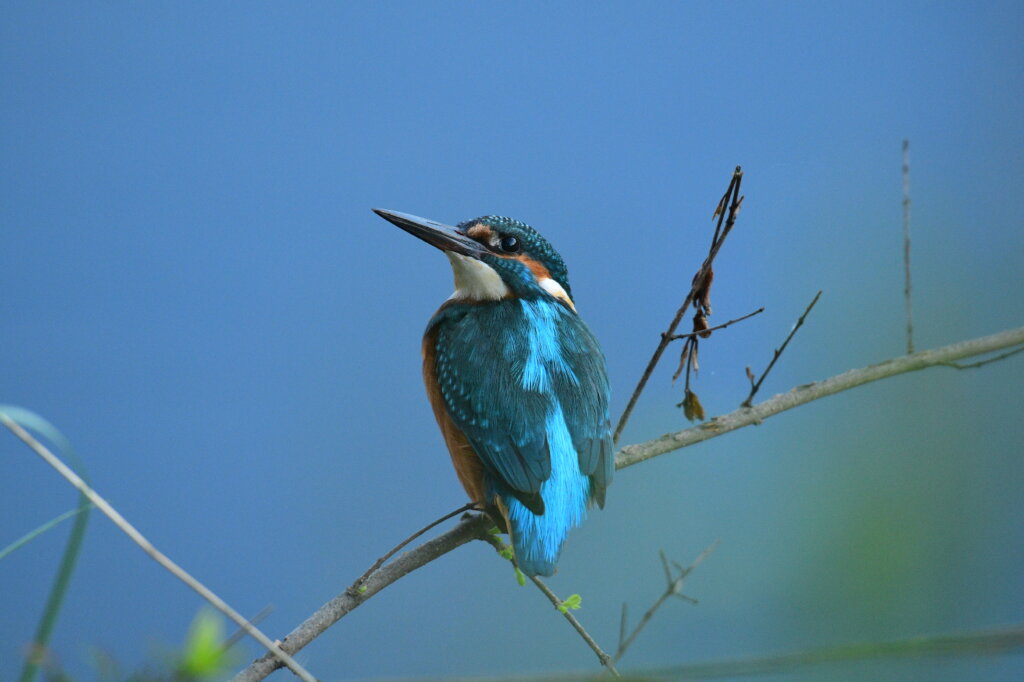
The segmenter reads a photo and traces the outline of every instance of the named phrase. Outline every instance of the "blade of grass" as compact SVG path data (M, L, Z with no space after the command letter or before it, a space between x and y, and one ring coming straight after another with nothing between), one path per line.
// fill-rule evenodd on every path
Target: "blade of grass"
M35 634L32 643L32 650L26 660L19 677L19 682L32 682L38 673L39 662L42 654L47 648L71 580L85 536L91 503L85 495L80 493L78 507L81 512L77 514ZM26 429L33 430L54 444L71 463L71 467L83 480L87 480L84 468L69 440L55 427L42 417L26 409L11 405L0 404L0 411Z
M0 549L0 560L2 560L7 556L64 521L76 515L91 509L93 505L89 503L77 508L68 510L39 526L2 549Z

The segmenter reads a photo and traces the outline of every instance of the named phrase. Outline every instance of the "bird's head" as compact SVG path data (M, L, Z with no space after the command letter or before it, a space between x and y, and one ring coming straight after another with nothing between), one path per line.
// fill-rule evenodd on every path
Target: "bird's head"
M539 296L551 296L574 310L565 263L548 241L529 225L507 217L486 216L463 222L454 227L412 215L374 208L375 213L397 226L445 252L451 262L455 277L455 298L473 302L511 298L535 298Z

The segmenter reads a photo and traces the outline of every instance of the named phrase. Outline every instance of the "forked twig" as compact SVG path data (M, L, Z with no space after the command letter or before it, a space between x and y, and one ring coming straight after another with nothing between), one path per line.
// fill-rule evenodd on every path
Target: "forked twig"
M743 175L741 167L736 166L727 190L719 202L713 215L718 219L709 252L702 265L694 277L689 291L666 331L662 333L661 339L630 398L618 422L613 435L613 441L617 443L642 391L671 340L676 329L691 305L696 301L700 303L699 294L707 290L712 271L713 262L734 224L742 203L743 198L739 193Z
M663 551L659 552L666 578L666 589L643 615L637 625L629 635L625 635L627 616L627 605L623 604L622 615L620 621L620 633L619 644L614 658L616 662L620 660L628 648L662 605L671 597L675 596L695 604L696 600L687 596L682 593L683 583L690 573L706 559L720 544L716 541L708 547L686 568L673 561L671 566Z
M75 487L149 556L237 624L305 682L316 682L314 677L288 654L217 595L162 553L104 499L97 493L45 446L33 437L5 413L0 412L0 422L20 439Z
M803 324L807 316L823 293L820 289L811 302L800 317L781 346L774 350L773 357L759 379L755 382L752 377L749 368L747 368L748 377L750 377L752 385L750 393L745 400L741 403L741 407L750 407L752 399L758 391L762 383L795 334Z

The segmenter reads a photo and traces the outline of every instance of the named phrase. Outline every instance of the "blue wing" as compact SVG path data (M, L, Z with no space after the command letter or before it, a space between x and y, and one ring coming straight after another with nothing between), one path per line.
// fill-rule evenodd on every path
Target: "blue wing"
M551 476L550 417L557 411L564 419L575 450L580 473L590 478L589 496L603 506L604 492L612 477L613 458L608 411L609 388L602 354L597 342L580 318L560 303L543 300L529 301L515 299L481 304L449 303L437 313L427 329L435 343L435 374L443 404L455 425L462 431L492 478L489 488L509 492L535 514L544 515L545 501L541 495L541 484Z

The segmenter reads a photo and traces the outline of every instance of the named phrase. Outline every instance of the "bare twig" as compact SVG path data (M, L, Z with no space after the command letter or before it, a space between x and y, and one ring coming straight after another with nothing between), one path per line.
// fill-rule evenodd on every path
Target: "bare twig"
M622 678L614 664L615 660L605 652L601 648L570 611L556 595L537 577L531 575L530 579L562 614L597 656L601 664L608 669L615 678Z
M462 513L471 510L476 509L477 505L474 503L468 503L437 519L414 533L401 542L381 557L361 576L347 589L354 593L358 593L369 576L379 569L386 561L411 542L438 525L449 519Z
M819 290L811 302L800 317L781 346L775 350L771 361L759 379L755 382L752 381L751 391L747 397L741 404L742 407L750 407L752 399L758 391L762 383L795 334L803 324L807 316L823 293ZM748 370L748 376L750 376L749 369Z
M687 596L682 593L683 583L690 573L716 549L718 541L708 547L687 567L676 566L676 572L673 571L663 551L659 552L665 573L666 581L666 589L643 615L635 628L628 636L624 635L626 620L626 605L623 604L622 618L620 624L620 635L619 644L614 659L617 663L635 639L661 606L672 596L676 596L692 603L697 601Z
M1024 344L1024 326L995 334L888 360L868 367L851 370L822 381L801 386L747 408L741 408L693 427L619 449L616 457L616 469L623 469L651 458L713 438L743 427L762 423L764 419L806 403L874 381ZM333 624L381 590L410 572L473 540L486 540L493 524L484 514L461 520L457 526L403 554L368 578L363 592L354 597L345 592L322 606L283 640L282 648L291 653L297 652ZM281 665L271 656L264 656L239 673L233 680L252 682L263 679Z
M711 274L713 262L734 224L742 203L742 197L739 192L743 174L741 167L736 166L727 190L718 204L713 215L718 220L709 253L694 278L690 290L666 331L662 333L661 339L630 398L618 422L613 435L613 440L617 442L644 388L687 310L696 301L701 304L701 293L706 292Z
M909 140L904 139L902 144L903 160L902 168L903 180L903 198L902 202L903 212L904 267L905 273L905 285L904 292L906 315L907 354L914 353L912 308L911 265L910 258L911 254L910 209L911 204L910 195L909 170Z
M699 331L692 332L670 336L670 340L675 340L689 338L699 335L703 337L703 335L718 330L723 329L733 324L747 319L763 312L766 308L762 307L741 317L730 320L728 322Z
M33 437L5 413L0 412L0 422L63 476L147 554L243 629L305 682L315 682L315 678L299 664L223 600L161 552L107 502L47 448Z

